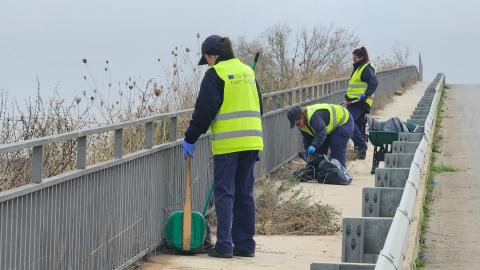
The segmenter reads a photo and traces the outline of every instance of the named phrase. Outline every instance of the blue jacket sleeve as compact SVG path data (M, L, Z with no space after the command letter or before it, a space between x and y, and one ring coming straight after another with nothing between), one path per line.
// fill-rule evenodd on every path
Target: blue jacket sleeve
M310 134L307 133L300 130L301 133L303 138L303 144L304 150L307 150L310 145L311 145L313 138Z
M320 116L320 112L316 111L312 116L309 123L315 133L315 136L312 141L311 144L312 145L318 149L323 143L327 137L326 126L324 119Z
M361 76L361 80L367 83L368 85L366 90L365 93L366 96L372 96L375 92L378 86L378 80L375 74L375 73L374 69L370 66L367 66L363 71Z
M198 96L196 100L194 111L192 115L192 119L185 133L185 140L187 143L194 144L202 134L206 132L219 110L223 102L224 81L219 77L214 68L210 68L205 74L201 84Z

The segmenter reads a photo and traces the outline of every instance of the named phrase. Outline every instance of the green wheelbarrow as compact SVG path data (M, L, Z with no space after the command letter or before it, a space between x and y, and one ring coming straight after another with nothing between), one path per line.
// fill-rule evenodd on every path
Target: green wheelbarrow
M372 164L371 174L375 174L375 169L378 168L380 161L385 161L385 153L392 153L392 145L394 141L398 141L398 132L382 131L383 127L383 122L377 130L371 129L368 130L368 136L369 140L374 147L374 150ZM418 125L411 123L403 123L408 127L409 132L413 132L417 129Z

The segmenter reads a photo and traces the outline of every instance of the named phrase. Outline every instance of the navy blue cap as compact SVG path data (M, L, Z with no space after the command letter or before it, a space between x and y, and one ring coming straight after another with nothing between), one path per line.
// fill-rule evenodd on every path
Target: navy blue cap
M224 38L217 35L211 35L204 40L201 47L201 58L198 64L199 65L204 65L208 63L204 57L204 54L214 55L218 55L219 53L220 45L224 42Z
M299 119L303 111L301 107L300 106L296 106L289 109L287 115L288 119L290 122L290 128L294 128L295 126L295 121Z

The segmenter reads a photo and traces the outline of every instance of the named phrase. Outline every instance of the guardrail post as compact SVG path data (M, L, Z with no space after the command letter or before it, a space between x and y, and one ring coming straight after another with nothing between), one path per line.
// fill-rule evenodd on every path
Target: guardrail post
M343 221L342 254L342 262L363 262L363 257L364 233L363 229L364 225L361 219L348 218L344 218Z
M279 96L281 97L280 100L280 108L283 108L285 105L285 95L287 94L283 93Z
M394 217L397 208L400 202L403 192L404 188L382 188L379 187L375 188L362 188L362 217Z
M178 117L174 116L170 118L170 122L169 137L169 142L175 141L177 138L177 118Z
M115 130L114 141L114 158L118 159L122 157L123 155L123 129L117 129Z
M375 263L377 257L384 245L393 218L372 218L366 217L364 218L344 218L343 221L342 256L342 262L357 263Z
M146 124L145 122L144 147L146 149L151 149L153 146L153 122L147 122Z
M375 187L390 187L403 188L408 178L409 172L409 168L377 168L375 171Z
M385 154L385 168L409 168L413 160L414 156L414 154L407 154L391 153L387 153L389 154Z
M292 106L293 102L293 92L288 92L288 105L291 106Z
M32 158L32 177L31 182L34 183L39 183L42 181L43 167L43 145L41 145L33 147Z
M395 141L392 145L392 153L415 153L416 150L419 145L419 143L415 142L408 142Z
M422 140L423 136L423 130L422 133L399 133L398 138L399 141L412 142L419 142ZM418 127L417 128L418 130Z
M75 169L84 169L86 168L86 164L87 138L86 136L82 136L77 138L77 153Z

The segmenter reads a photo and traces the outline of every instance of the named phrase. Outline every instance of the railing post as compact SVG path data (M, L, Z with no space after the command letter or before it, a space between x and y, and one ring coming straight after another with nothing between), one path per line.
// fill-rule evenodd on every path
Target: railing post
M285 95L287 94L283 93L281 95L281 105L280 103L281 106L279 107L283 108L285 105Z
M39 145L41 146L37 146L33 147L32 158L32 177L31 182L34 183L40 183L42 179L43 167L43 145Z
M272 97L271 95L271 106L272 110L274 110L278 109L277 102L277 95L273 95Z
M77 155L75 168L78 169L85 169L86 167L86 160L87 140L87 136L77 137Z
M177 138L177 116L174 116L170 118L170 123L169 138L169 142L175 141Z
M268 98L266 97L262 97L262 101L263 113L269 112L268 105Z
M300 89L296 89L295 92L296 99L296 103L300 103L301 102L300 97Z
M123 129L121 128L115 130L114 143L114 158L118 159L122 158L123 154Z
M153 122L149 122L145 123L145 130L144 147L146 149L151 149L153 146Z
M288 92L288 104L290 107L293 103L293 92L289 91L291 92Z

